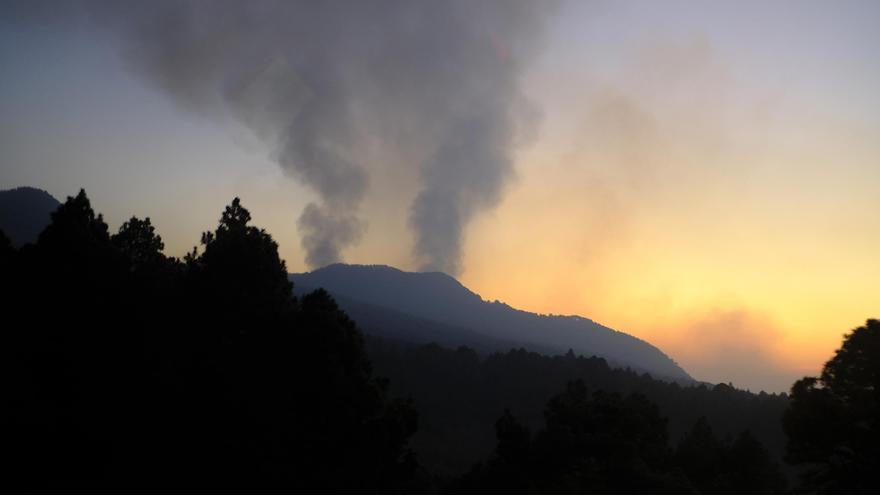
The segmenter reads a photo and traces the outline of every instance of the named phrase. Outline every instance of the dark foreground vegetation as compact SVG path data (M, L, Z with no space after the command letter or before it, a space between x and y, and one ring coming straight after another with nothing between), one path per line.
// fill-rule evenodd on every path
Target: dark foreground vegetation
M284 264L278 257L276 245L267 233L248 224L250 216L237 200L225 209L216 231L203 234L200 248L179 261L164 257L162 243L148 220L131 219L113 236L82 192L59 207L36 243L15 251L3 244L3 297L6 325L3 344L4 412L5 482L92 486L101 481L110 486L133 487L184 480L201 485L276 482L293 489L319 487L329 492L368 493L387 491L411 477L416 464L405 443L416 427L416 412L406 402L389 400L383 384L372 377L359 332L326 294L320 291L294 301Z
M395 395L412 397L419 414L419 428L411 442L422 464L435 473L459 474L490 455L496 444L495 431L489 427L505 409L534 432L544 425L545 407L552 397L565 389L568 382L579 379L589 391L613 392L625 397L634 394L642 395L656 405L665 421L670 445L675 445L703 417L711 426L718 441L735 439L741 432L748 431L765 446L774 460L781 462L784 454L785 440L781 420L788 403L788 396L741 391L727 384L690 386L653 379L649 374L610 367L603 358L578 356L572 353L550 356L518 349L483 356L468 348L448 349L436 345L414 346L367 336L367 351L377 373L390 379L390 389Z
M788 490L779 461L784 439L780 425L788 435L787 457L803 475L793 488L804 493L875 493L874 469L880 464L877 435L880 382L880 324L874 320L854 331L818 378L806 378L795 384L791 397L743 392L726 385L690 387L659 381L633 371L612 369L601 359L569 355L550 357L518 350L486 357L466 348L416 347L364 337L326 292L319 290L294 299L276 244L266 232L250 225L250 215L236 200L226 208L215 231L202 234L201 246L181 260L168 258L149 220L132 218L113 235L82 193L60 205L36 242L17 249L0 234L4 326L0 351L3 381L3 484L37 491L63 487L124 490L184 486L232 488L265 485L311 493L590 493L773 494Z

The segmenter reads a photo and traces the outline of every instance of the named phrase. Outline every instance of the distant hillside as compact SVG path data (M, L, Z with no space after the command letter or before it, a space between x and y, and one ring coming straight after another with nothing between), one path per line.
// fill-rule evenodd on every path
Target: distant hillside
M556 354L555 349L546 346L530 345L523 342L495 338L464 328L416 316L383 306L367 303L339 294L334 294L335 300L357 324L360 329L371 336L398 342L418 345L433 343L452 348L466 346L482 353L495 352L500 349L528 347L534 351L546 354ZM296 286L294 292L300 294L310 291L315 288L304 286Z
M573 380L583 380L590 391L600 390L626 395L638 392L657 404L662 416L666 418L670 442L676 445L701 417L705 417L719 438L736 438L743 430L749 430L768 448L775 461L782 461L785 443L781 419L788 402L786 395L755 394L722 384L685 386L651 378L631 370L612 369L604 359L567 354L552 356L519 350L480 354L466 347L450 348L431 344L413 345L368 335L365 339L369 356L377 375L389 378L390 390L397 396L412 398L419 413L419 428L411 443L421 462L433 473L455 475L467 471L473 464L488 459L496 445L495 422L506 408L534 432L544 423L544 410L549 399Z
M11 241L14 246L18 247L26 243L31 243L35 242L39 234L49 222L51 213L58 207L59 202L46 191L31 187L20 187L12 189L0 191L0 228Z
M420 343L435 342L451 346L464 345L487 351L505 351L514 346L545 353L564 353L571 348L578 354L601 356L614 365L646 371L657 377L682 381L692 381L691 377L671 359L653 345L627 334L619 332L579 316L541 315L515 309L501 302L487 302L453 278L442 273L417 273L405 272L391 267L335 264L307 273L290 275L295 291L300 293L316 288L324 288L337 298L341 306L369 333ZM444 339L445 331L450 331L452 335Z

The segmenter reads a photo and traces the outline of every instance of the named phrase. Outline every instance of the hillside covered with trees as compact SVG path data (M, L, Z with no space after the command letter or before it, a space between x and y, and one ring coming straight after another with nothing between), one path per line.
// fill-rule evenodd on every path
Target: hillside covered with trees
M414 346L367 336L367 350L377 374L390 378L390 388L396 395L412 397L420 415L419 428L412 443L423 463L439 473L460 473L487 456L495 446L495 433L491 426L502 411L507 410L535 432L543 423L546 403L572 380L580 380L589 391L607 391L623 395L638 394L655 403L665 422L671 445L675 445L701 418L715 429L719 440L735 438L747 430L765 445L773 459L782 463L785 443L781 420L788 403L787 396L738 390L727 384L686 386L653 378L645 373L613 368L603 358L579 356L571 352L563 355L548 356L520 349L484 355L466 347L451 349L435 345Z
M324 287L347 313L355 316L362 329L368 333L414 343L441 343L454 348L465 343L478 350L504 352L512 348L521 348L545 354L562 354L570 350L578 354L603 356L613 367L639 369L662 379L690 384L695 380L673 360L652 344L628 334L607 327L581 316L539 314L517 309L499 301L487 301L450 275L439 272L408 272L384 265L357 265L336 263L305 273L290 275L298 293ZM411 321L400 324L401 316ZM393 331L402 326L404 331Z
M604 359L569 354L549 356L518 349L483 356L465 346L455 349L366 337L323 289L294 297L285 266L269 233L250 224L250 214L236 198L223 212L215 230L201 234L201 244L181 260L165 256L163 242L148 219L131 218L112 234L83 191L58 206L35 242L18 248L0 234L0 288L5 322L0 359L6 386L3 393L4 476L8 483L35 491L60 488L123 489L168 487L171 482L197 487L251 488L265 484L291 490L331 493L679 493L686 494L783 493L787 488L783 456L796 465L803 480L794 486L809 493L873 493L872 469L877 459L879 327L874 319L852 333L820 377L800 380L789 396L748 393L726 385L684 386L630 370L611 368Z

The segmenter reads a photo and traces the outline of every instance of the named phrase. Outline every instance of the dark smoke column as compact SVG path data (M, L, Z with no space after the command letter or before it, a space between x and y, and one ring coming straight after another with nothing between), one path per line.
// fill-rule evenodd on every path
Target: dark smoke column
M320 198L306 207L297 222L308 265L319 266L341 260L343 250L359 241L367 226L357 213L368 189L370 170L378 164L368 162L365 142L380 142L389 149L410 147L402 156L423 158L392 163L392 167L416 167L421 181L407 197L417 196L410 210L410 223L415 235L415 255L425 269L459 273L464 229L477 213L496 205L512 172L511 154L523 127L531 128L519 86L522 68L532 54L549 12L548 2L537 0L440 0L304 1L284 0L152 1L147 2L86 0L82 4L91 18L118 35L133 71L172 97L182 108L240 121L268 144L281 168L316 192Z

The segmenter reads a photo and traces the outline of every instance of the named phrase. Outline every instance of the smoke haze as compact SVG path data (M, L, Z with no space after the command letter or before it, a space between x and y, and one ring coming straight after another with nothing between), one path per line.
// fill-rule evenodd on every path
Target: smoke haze
M533 133L537 114L520 93L520 77L524 64L534 53L551 6L542 1L426 1L386 0L366 2L266 1L252 2L228 1L81 2L88 17L121 38L122 53L136 75L172 98L181 108L218 118L232 118L248 127L266 144L283 170L316 192L319 200L306 206L297 223L308 264L314 267L342 260L344 249L358 242L368 227L359 210L370 185L371 169L388 164L370 163L366 147L377 140L401 157L393 166L415 169L419 180L410 194L409 223L414 235L414 254L422 269L460 273L463 231L477 213L497 205L513 171L511 153L523 136ZM39 4L21 9L42 20L53 9Z

